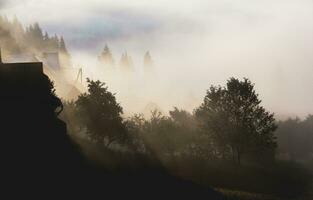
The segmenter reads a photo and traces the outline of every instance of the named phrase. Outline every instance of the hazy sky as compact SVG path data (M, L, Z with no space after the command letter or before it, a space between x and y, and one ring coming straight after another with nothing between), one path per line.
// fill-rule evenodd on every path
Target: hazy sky
M63 34L71 51L76 58L86 58L84 65L88 64L91 58L96 56L107 42L118 60L122 51L127 50L133 57L136 64L142 62L142 56L146 50L150 50L156 63L160 86L156 93L160 97L156 97L150 101L157 101L165 96L170 99L166 102L160 103L166 109L173 105L190 109L201 102L207 88L212 84L223 84L230 76L250 78L256 85L257 90L263 100L263 105L275 112L280 116L295 115L304 116L309 113L313 113L313 0L192 0L188 1L180 0L97 0L82 1L74 0L11 0L7 2L0 0L1 14L15 15L25 24L37 21L50 33Z

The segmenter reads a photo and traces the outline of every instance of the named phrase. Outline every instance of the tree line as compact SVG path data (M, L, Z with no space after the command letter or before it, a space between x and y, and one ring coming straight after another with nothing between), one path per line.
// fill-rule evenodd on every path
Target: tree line
M69 55L63 36L52 35L52 36L42 30L41 26L37 22L28 26L24 27L20 21L16 18L15 16L13 20L9 20L6 16L0 16L0 42L1 46L4 50L4 55L27 53L33 53L38 54L36 53L51 52L59 52L64 54Z
M150 158L157 158L162 160L181 159L222 160L228 160L240 164L244 161L261 163L274 161L277 144L274 133L277 127L273 113L268 112L265 108L261 106L261 101L254 89L254 85L247 79L240 80L235 78L230 78L225 86L212 86L207 92L202 104L191 113L175 107L170 111L168 117L157 110L152 111L150 119L145 119L141 113L126 119L122 117L123 109L105 84L99 81L88 80L88 92L80 95L76 101L66 102L63 117L69 126L70 132L84 134L88 140L112 150L130 152L140 154Z
M276 133L276 135L278 138L278 154L281 158L296 161L302 161L300 162L311 160L313 165L313 116L309 115L304 119L294 118L290 118L284 121L279 121L278 124L279 128Z
M129 72L134 70L134 65L132 57L127 52L122 53L121 57L118 63L115 62L115 60L110 48L109 47L107 43L98 57L98 60L102 66L108 69L112 68L117 64L121 67L122 70L129 71ZM143 63L145 71L150 71L154 63L149 51L147 51L144 55L143 59Z

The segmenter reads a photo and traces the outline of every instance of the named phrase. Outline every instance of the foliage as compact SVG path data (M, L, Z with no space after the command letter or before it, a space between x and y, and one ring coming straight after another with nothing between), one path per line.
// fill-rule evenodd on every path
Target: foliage
M119 64L121 67L121 69L123 69L129 72L133 70L133 62L131 56L128 55L126 51L125 53L122 54Z
M114 60L110 49L106 44L101 54L98 58L100 62L106 66L113 66L114 64Z
M145 70L147 70L153 66L154 64L154 63L151 56L149 51L147 51L144 56L144 63L143 61L145 68Z
M41 52L59 52L64 54L69 55L68 51L67 51L65 42L63 37L58 37L57 35L51 36L46 32L44 33L42 29L38 23L35 23L28 26L24 27L19 20L15 18L11 21L5 16L0 16L0 46L5 50L3 54L11 54L28 53L32 53L36 54Z
M229 161L236 148L240 148L240 153L245 155L242 159L247 160L252 156L259 157L261 162L268 158L272 158L275 145L275 139L273 132L276 128L273 115L269 113L262 107L252 84L246 79L240 81L231 78L226 87L211 87L202 105L192 113L175 107L166 116L157 110L152 110L150 119L146 119L140 114L136 114L126 120L122 119L122 108L116 101L114 94L110 93L103 82L88 80L88 92L80 96L76 102L65 103L65 113L76 116L73 130L82 131L87 130L87 134L92 140L82 140L78 142L87 150L87 154L109 168L130 168L142 166L165 166L171 173L202 185L259 193L272 194L284 197L292 197L302 194L308 187L311 177L307 171L301 168L298 164L277 162L261 164L244 162L241 166ZM120 146L126 146L131 147L124 151L112 147L108 149L111 140ZM225 196L234 196L250 198L250 194L241 194L235 195L231 194Z
M281 121L278 123L279 127L276 133L275 133L278 139L278 154L286 159L288 159L296 161L313 160L313 116L309 115L306 119L302 120L298 118L292 119L291 118L284 121Z
M200 123L203 131L208 135L218 150L217 153L224 157L231 152L233 159L235 155L237 155L237 159L240 164L242 154L252 153L255 154L263 154L268 151L272 152L276 146L275 138L273 134L276 128L274 116L263 108L260 104L261 103L254 89L254 85L247 79L240 81L232 77L227 83L226 87L217 86L219 87L212 86L208 91L203 103L195 112L196 116Z
M105 84L99 81L94 81L87 79L88 85L88 93L85 93L79 96L76 102L77 109L77 113L80 117L80 123L86 127L88 136L93 140L101 143L105 142L107 147L114 142L120 142L124 140L126 136L126 131L121 114L123 113L122 107L117 103L114 95L110 92L109 92L107 87L105 87Z
M193 115L186 111L174 107L173 111L169 111L169 116L164 116L160 111L156 110L151 111L151 118L147 120L141 115L137 114L127 120L127 127L130 135L134 140L137 147L140 147L140 152L146 153L150 156L155 156L160 159L166 160L171 159L194 157L194 158L201 157L206 159L211 158L210 153L207 148L207 137L199 132L196 121Z

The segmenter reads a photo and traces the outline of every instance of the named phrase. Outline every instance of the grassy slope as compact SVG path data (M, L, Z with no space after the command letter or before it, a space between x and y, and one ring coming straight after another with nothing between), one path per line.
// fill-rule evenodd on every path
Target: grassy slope
M312 180L312 175L299 164L287 162L278 162L273 165L264 167L250 166L240 166L229 163L211 163L206 166L200 163L190 162L189 166L184 165L184 169L181 169L180 175L184 176L188 179L198 183L199 184L208 186L212 186L216 188L222 188L223 193L235 199L236 196L240 196L243 199L296 199L303 195L308 191L310 191L309 187Z
M304 184L300 194L299 192L293 195L288 197L283 195L268 195L256 193L246 192L238 190L233 190L221 188L216 188L216 190L222 193L225 197L225 199L230 200L288 200L313 200L313 181L312 177L313 173L313 161L309 162L302 165L310 171L311 175L306 174L305 169L303 172L301 168L302 167L297 164L284 163L287 165L293 165L293 167L298 166L296 170L290 171L293 172L293 176L300 176L299 179L303 181L297 183L301 185L301 182ZM306 177L302 176L304 175L309 175ZM299 170L302 171L299 175ZM290 166L289 167L288 171L290 170ZM304 171L305 173L301 175ZM296 182L293 183L296 184Z
M310 194L303 194L311 190L307 188L311 179L311 175L299 164L287 162L278 162L274 165L265 167L249 166L239 166L232 163L219 162L206 162L206 164L202 161L195 161L195 160L184 162L178 160L177 162L172 160L171 163L167 163L166 167L171 169L172 174L197 183L204 186L213 187L225 195L225 199L236 200L256 200L260 199L276 200L287 199L312 200ZM87 154L101 158L99 161L103 162L106 167L111 168L118 168L120 162L126 162L128 167L133 168L142 167L136 160L130 156L120 155L104 150L100 150L97 148L91 148Z

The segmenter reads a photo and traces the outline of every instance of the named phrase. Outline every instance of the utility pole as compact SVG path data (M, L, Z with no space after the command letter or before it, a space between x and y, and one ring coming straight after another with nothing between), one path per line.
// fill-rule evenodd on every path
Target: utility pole
M79 68L79 69L77 76L76 81L77 83L79 79L81 84L82 82L82 68Z
M2 60L1 47L0 48L0 64L4 63L2 61Z

